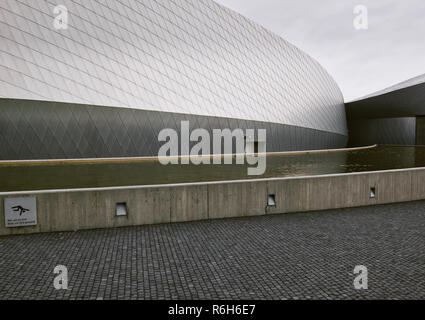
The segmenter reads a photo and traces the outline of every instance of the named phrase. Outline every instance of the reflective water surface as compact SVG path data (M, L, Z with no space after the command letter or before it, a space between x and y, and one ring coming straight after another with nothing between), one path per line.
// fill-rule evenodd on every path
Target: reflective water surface
M249 179L328 174L384 170L419 167L425 167L425 147L397 146L379 146L369 149L316 153L308 153L284 155L273 155L267 157L267 168L265 174L261 176L247 176L247 165L173 165L165 166L156 161L143 161L124 163L57 164L32 164L20 165L0 164L0 192L13 191L105 187L177 183Z

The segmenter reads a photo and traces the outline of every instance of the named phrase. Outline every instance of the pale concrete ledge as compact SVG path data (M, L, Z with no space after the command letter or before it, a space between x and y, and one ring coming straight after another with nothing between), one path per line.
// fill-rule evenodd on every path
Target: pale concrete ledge
M408 169L301 177L292 177L235 181L207 182L166 185L119 187L105 188L35 191L0 193L0 235L64 231L176 222L210 219L320 210L410 201L425 199L425 168ZM4 213L4 198L23 197L28 196L36 197L38 218L38 225L31 227L5 228ZM116 203L127 203L128 216L115 217ZM268 195L275 195L276 207L267 207ZM376 198L369 197L371 187L375 188Z

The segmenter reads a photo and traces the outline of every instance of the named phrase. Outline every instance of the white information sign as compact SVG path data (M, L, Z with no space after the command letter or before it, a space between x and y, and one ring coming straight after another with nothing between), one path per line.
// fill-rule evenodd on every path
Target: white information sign
M4 199L5 225L7 227L17 227L37 225L36 197L24 197L22 198L8 198Z

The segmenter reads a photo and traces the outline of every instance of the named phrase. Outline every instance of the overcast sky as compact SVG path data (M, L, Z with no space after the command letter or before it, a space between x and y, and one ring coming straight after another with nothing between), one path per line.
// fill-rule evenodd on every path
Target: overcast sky
M219 3L240 13L279 35L309 54L323 65L338 83L344 95L345 100L349 101L379 90L418 75L425 73L425 0L285 0L214 0ZM357 15L353 13L354 7L360 4L366 6L368 10L369 30L356 30L353 25L353 20Z

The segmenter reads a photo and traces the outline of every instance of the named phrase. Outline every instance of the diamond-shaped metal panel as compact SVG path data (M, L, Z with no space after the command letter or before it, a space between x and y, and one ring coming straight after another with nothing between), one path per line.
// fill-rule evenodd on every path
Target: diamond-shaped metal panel
M171 125L174 130L180 131L180 122L186 120L193 122L191 130L201 127L209 131L211 138L213 129L235 129L242 125L238 119L198 116L121 108L117 108L26 100L0 99L0 160L25 159L47 159L109 157L140 156L156 156L161 145L158 141L159 131ZM248 121L241 126L252 129L267 129L267 150L273 152L298 149L322 149L330 146L343 147L347 140L346 136L306 128L263 122ZM122 126L129 126L125 130Z
M100 1L64 0L60 3L67 7L70 14L68 30L53 29L53 3L47 0L31 1L8 0L1 6L0 37L0 97L52 101L157 111L273 123L319 130L346 136L347 132L343 97L336 83L320 65L306 54L281 38L240 15L209 0L153 1ZM95 115L101 119L84 119L91 115L75 109L58 116L56 110L49 111L51 119L44 119L57 125L50 127L59 143L85 148L93 143L82 138L83 129L75 126L91 120L105 146L91 145L98 151L114 152L119 137L137 123L128 118L117 119L114 112L96 110ZM157 131L156 126L161 126L162 115L148 114L149 123L143 122L143 130ZM110 128L116 121L132 121L132 125ZM36 111L27 110L28 114L16 113L22 116L38 117ZM310 140L303 140L300 146L310 144ZM127 144L120 147L123 151L129 148ZM76 137L66 137L71 132L75 133ZM58 105L50 105L53 110ZM46 132L38 132L42 137ZM106 145L110 141L114 146Z

